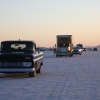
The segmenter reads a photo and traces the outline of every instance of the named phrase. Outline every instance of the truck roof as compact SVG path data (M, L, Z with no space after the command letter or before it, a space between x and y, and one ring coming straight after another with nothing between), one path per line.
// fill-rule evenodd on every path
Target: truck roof
M57 35L57 37L72 37L72 35Z
M31 40L6 40L1 42L2 43L9 43L14 42L25 43L23 42L31 43L35 43L35 41Z

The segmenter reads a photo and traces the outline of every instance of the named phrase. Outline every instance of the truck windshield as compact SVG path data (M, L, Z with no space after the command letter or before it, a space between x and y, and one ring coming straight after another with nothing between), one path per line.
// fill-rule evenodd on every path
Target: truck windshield
M33 52L33 43L2 43L1 46L1 51L4 52Z

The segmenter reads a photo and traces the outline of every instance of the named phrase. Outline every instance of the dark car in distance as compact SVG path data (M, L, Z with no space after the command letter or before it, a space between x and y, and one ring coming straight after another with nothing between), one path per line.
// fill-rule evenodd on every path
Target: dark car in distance
M87 48L83 48L83 51L87 51Z
M93 51L98 51L98 49L97 48L93 48Z

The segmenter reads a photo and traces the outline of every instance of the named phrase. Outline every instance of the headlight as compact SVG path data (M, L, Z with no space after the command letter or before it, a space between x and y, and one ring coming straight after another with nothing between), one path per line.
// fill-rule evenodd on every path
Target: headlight
M23 66L28 67L29 67L33 64L30 62L22 62Z

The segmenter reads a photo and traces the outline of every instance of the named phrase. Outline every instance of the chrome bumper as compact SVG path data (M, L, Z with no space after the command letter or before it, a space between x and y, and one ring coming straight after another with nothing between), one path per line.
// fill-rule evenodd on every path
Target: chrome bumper
M6 73L4 72L34 72L34 68L0 68L0 72L2 73L2 72Z
M56 55L59 55L66 56L71 54L71 52L62 53L60 52L56 52Z

